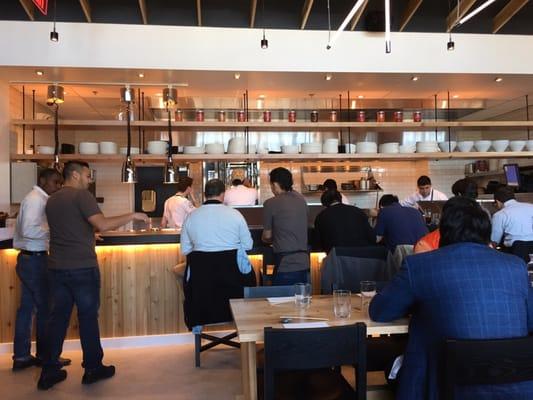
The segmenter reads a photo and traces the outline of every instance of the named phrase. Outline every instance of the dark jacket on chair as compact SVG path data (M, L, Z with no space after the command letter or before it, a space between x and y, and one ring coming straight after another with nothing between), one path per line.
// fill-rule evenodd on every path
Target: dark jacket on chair
M438 400L441 381L443 344L445 339L479 339L520 337L528 335L528 312L532 305L528 301L528 279L525 263L517 257L499 252L483 245L471 243L457 243L430 252L406 257L401 269L389 285L376 295L371 303L369 313L372 320L384 322L412 314L409 329L409 341L400 373L397 400ZM514 384L457 387L455 399L533 399L533 381Z

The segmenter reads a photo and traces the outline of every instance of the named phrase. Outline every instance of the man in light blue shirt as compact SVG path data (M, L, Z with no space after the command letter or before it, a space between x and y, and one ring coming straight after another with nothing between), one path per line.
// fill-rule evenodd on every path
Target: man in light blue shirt
M203 205L189 214L182 227L181 236L181 252L186 255L194 251L213 252L238 249L238 264L242 273L247 273L251 271L251 266L247 260L245 251L252 249L253 241L245 219L240 212L223 204L225 189L225 185L219 179L214 179L207 182L205 188L206 200Z

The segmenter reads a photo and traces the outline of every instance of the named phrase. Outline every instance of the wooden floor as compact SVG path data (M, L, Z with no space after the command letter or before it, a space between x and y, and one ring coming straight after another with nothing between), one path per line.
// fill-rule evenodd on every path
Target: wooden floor
M116 376L108 380L89 386L81 386L82 369L80 365L81 351L66 351L63 356L72 358L73 364L67 368L68 379L46 392L41 392L36 389L36 383L41 369L35 367L15 373L11 372L11 355L0 354L0 399L5 400L20 400L24 399L41 400L82 400L86 399L111 400L152 399L231 400L239 398L241 388L239 351L235 349L213 349L201 355L203 367L197 370L193 365L193 345L171 346L105 350L105 364L114 364L117 368ZM368 399L383 400L392 398L388 392L370 390ZM369 377L369 385L383 383L381 373L371 373Z

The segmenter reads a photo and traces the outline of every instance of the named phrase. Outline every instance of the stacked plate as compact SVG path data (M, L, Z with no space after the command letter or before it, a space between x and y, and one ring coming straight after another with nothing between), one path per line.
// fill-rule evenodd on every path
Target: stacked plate
M416 142L416 152L419 153L429 153L438 152L439 148L437 142L433 141L418 141L420 142Z
M118 148L116 143L114 142L100 142L99 145L99 150L101 154L109 154L107 155L113 154L117 154L117 150Z
M149 141L147 146L147 150L149 154L156 154L161 155L166 153L167 151L167 147L168 143L165 141Z
M394 154L399 153L399 147L400 147L399 143L395 142L390 142L392 143L384 143L379 145L379 153Z
M377 144L374 142L357 142L356 147L357 153L377 153Z
M207 154L224 154L224 144L218 143L208 143L210 144L205 144L205 150Z
M79 155L80 154L88 154L90 155L99 153L99 144L95 142L80 142L78 148Z
M416 149L416 145L411 143L412 144L404 144L399 146L399 153L406 154L410 153L414 153Z
M322 147L322 152L328 154L334 154L338 153L338 146L339 140L335 138L331 138L325 140Z
M298 145L282 145L281 148L282 153L287 154L296 154L299 152Z
M301 144L301 152L304 154L318 154L322 152L322 144L320 143L305 143Z
M184 154L204 154L205 150L204 151L204 146L184 146Z

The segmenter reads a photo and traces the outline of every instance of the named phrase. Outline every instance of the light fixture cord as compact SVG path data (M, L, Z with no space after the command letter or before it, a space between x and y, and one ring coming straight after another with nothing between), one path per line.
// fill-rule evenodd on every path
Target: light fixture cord
M262 0L262 14L263 32L263 39L265 39L265 30L266 26L265 19L265 0Z
M168 120L168 133L169 137L168 148L168 156L170 160L172 156L172 144L173 146L172 137L171 117L171 110L168 106L168 102L167 104Z
M56 0L54 0L54 16L53 29L55 32L56 28L56 12L57 8L56 4Z
M58 121L58 112L59 104L54 100L55 109L54 120L54 136L55 144L54 155L58 157L59 151L59 142Z
M331 40L331 19L330 4L330 0L327 0L327 4L328 22L328 45L330 44Z
M131 133L130 114L130 104L131 103L127 102L127 149L127 159L130 159L131 153Z

